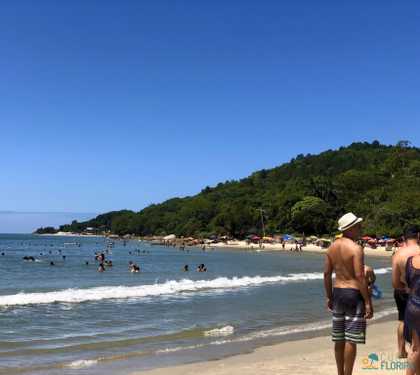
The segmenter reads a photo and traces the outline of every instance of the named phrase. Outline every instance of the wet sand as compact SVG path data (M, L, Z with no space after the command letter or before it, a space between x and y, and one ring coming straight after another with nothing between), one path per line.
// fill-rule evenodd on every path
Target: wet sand
M333 345L329 336L314 338L289 342L258 348L253 353L239 355L214 361L210 361L133 373L132 375L194 375L198 374L203 375L289 375L293 374L332 375L337 374L333 352ZM354 370L355 375L371 373L372 371L376 374L404 374L406 370L400 369L406 366L406 360L396 359L396 321L390 321L370 324L368 328L366 345L359 345ZM367 355L374 353L380 358L377 362L367 361ZM374 369L364 369L368 363L373 363Z

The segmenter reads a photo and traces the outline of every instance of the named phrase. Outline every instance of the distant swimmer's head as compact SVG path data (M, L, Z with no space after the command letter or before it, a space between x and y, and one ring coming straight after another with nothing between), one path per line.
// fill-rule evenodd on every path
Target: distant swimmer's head
M419 241L420 230L419 226L415 225L410 225L405 228L404 235L404 239L407 241L411 240L412 241Z
M353 239L357 239L360 237L361 233L361 223L363 219L358 217L352 213L348 213L344 215L338 220L338 226L339 224L338 230L344 234L345 236Z

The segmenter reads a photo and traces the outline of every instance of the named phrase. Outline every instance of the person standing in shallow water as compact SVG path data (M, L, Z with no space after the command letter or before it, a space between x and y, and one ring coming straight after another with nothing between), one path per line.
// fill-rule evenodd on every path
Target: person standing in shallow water
M363 249L355 242L359 239L361 232L361 223L364 219L356 217L353 213L349 213L338 219L339 229L343 234L342 238L337 239L327 251L324 268L324 287L326 295L327 309L333 313L332 334L332 339L335 344L334 349L338 375L352 375L357 351L357 344L364 344L366 333L366 319L373 318L373 308L365 276L364 254ZM336 276L333 288L332 275L335 271Z

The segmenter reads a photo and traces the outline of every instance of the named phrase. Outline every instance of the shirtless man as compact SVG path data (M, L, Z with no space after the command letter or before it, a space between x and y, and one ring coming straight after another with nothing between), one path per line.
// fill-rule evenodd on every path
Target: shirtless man
M338 220L339 229L343 234L342 238L337 239L327 251L324 269L324 285L327 301L327 307L333 314L332 339L335 343L335 355L338 375L352 375L354 363L356 356L356 344L365 344L366 320L373 317L373 308L365 276L364 257L363 249L355 241L359 239L361 232L361 218L357 218L354 214L348 213ZM334 271L336 276L333 289L332 275Z
M418 243L419 229L415 227L408 227L404 234L405 246L399 248L393 256L392 261L392 282L394 289L394 297L397 307L399 324L397 330L398 350L400 358L407 358L407 352L405 347L404 332L404 318L406 306L408 298L408 291L406 287L405 270L407 259L412 256L418 255L420 252L420 248Z

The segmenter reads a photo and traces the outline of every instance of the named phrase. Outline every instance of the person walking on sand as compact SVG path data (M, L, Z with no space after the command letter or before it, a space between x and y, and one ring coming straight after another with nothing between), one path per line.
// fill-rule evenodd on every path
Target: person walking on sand
M363 249L355 242L360 238L362 218L358 218L352 213L347 213L338 220L339 230L344 235L334 242L327 251L325 259L324 272L324 285L328 310L332 312L332 341L336 344L334 349L338 375L352 375L357 349L357 344L364 344L366 333L366 319L373 318L373 308L365 276L364 257ZM334 288L332 278L333 272L335 272Z
M406 280L406 271L407 261L409 258L420 254L419 239L419 227L411 226L406 229L404 234L405 246L399 248L392 257L392 282L394 290L394 297L398 311L398 318L399 322L397 330L398 353L400 358L407 358L407 352L405 347L404 332L404 325L405 313L409 296L409 292Z

